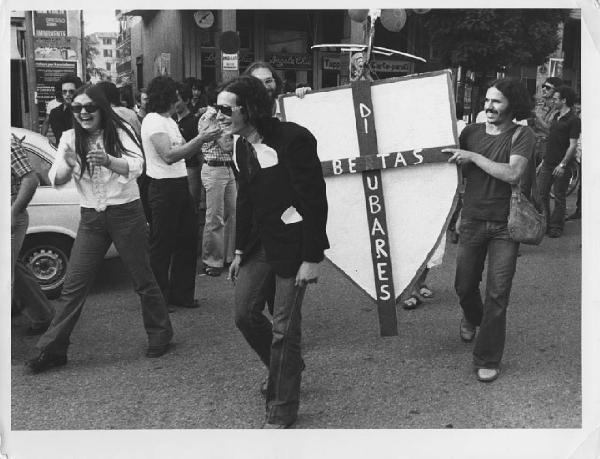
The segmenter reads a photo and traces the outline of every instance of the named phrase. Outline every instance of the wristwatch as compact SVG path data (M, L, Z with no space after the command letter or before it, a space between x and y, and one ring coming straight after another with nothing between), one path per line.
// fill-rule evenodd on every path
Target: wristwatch
M566 164L562 162L558 165L560 165L560 167L564 169L566 166Z

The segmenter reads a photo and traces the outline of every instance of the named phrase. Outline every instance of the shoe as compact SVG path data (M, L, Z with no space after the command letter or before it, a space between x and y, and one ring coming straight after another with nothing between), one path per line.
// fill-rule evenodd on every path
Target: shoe
M58 354L50 353L42 350L36 358L28 360L27 365L32 373L39 373L47 370L51 368L56 367L63 366L67 364L67 358L66 354Z
M262 429L287 429L292 427L296 421L295 419L287 423L271 423L265 422L262 427Z
M220 276L222 272L222 268L207 266L206 266L204 270L204 273L209 276L214 277L218 277Z
M468 322L463 316L460 323L460 337L463 342L472 342L475 336L476 332L476 326Z
M409 298L404 301L403 301L402 305L403 309L408 310L413 310L417 308L422 302L417 296L413 294Z
M557 228L553 228L548 231L548 237L553 238L558 238L562 236L562 230Z
M574 213L569 216L568 216L566 220L580 220L581 218L581 212L577 211L574 212Z
M482 382L491 382L498 378L499 374L500 374L500 370L496 368L481 368L477 369L477 379Z
M163 356L171 348L171 344L170 342L162 345L153 346L149 346L146 352L146 357L151 358L157 358Z
M200 304L198 300L194 299L191 303L184 304L180 304L174 303L169 304L169 312L173 312L176 310L174 309L171 311L171 308L175 307L179 307L188 309L192 309L199 308Z
M422 284L419 290L419 294L422 298L429 299L433 297L434 295L433 291L427 286L428 285Z

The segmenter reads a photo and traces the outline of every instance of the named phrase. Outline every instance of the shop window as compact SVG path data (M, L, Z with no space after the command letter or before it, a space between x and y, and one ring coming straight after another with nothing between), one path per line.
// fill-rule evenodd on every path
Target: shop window
M296 11L292 10L288 11L282 10L271 10L265 12L265 29L291 30L302 31L307 30L311 20L310 12L304 11Z
M320 12L321 16L322 32L322 43L341 43L341 41L344 36L344 22L346 10L325 10Z
M407 51L408 33L408 25L406 25L398 32L392 32L386 29L381 23L381 21L376 21L375 32L375 40L374 45L393 49L401 51Z
M253 35L252 33L254 25L254 11L248 10L236 10L236 28L238 32L240 40L240 49L249 49L253 48L252 43L253 39Z

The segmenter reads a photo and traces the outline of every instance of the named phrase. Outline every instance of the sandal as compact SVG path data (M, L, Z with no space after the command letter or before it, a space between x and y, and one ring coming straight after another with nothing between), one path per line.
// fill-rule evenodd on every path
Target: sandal
M204 270L205 274L209 276L215 277L219 277L221 275L222 269L217 267L214 267L206 266Z
M403 309L408 310L412 310L417 308L422 302L417 296L413 295L411 295L408 299L404 300L402 305Z
M423 284L420 288L419 291L419 295L426 299L432 298L434 295L433 291L430 289L429 288L427 285Z

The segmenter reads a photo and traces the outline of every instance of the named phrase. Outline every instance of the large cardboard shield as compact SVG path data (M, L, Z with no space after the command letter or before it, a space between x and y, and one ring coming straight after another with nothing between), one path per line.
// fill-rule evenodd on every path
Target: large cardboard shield
M457 145L456 120L451 76L449 70L412 76L371 82L361 81L345 86L308 93L303 99L293 96L282 96L280 103L283 118L307 127L317 139L319 156L326 180L329 209L327 232L332 247L326 252L327 258L373 299L377 301L382 335L397 335L395 302L406 292L423 269L444 235L453 209L458 182L456 165L447 163L448 155L441 152L442 148Z

